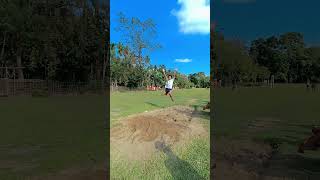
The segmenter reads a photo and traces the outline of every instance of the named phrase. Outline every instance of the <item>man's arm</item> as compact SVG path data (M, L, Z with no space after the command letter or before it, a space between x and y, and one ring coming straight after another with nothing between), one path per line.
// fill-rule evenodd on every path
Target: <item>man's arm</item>
M174 79L176 79L176 73L177 71L175 69L174 75Z
M168 81L168 79L165 73L165 69L162 69L162 71L166 81Z

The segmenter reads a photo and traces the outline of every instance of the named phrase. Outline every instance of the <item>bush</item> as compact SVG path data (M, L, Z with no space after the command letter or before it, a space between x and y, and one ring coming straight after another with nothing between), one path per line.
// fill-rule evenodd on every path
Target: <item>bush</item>
M44 89L35 89L33 90L32 91L32 97L48 97L49 95L48 90Z
M79 94L83 95L84 94L88 91L88 88L82 87L80 87L79 92Z
M255 82L257 83L251 82L243 82L239 84L237 84L243 87L260 87L264 85L264 83L260 82Z

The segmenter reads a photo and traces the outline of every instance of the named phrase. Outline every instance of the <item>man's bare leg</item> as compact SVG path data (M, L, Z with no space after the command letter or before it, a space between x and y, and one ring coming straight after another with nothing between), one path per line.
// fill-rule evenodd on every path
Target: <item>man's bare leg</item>
M173 98L171 94L171 92L168 93L172 101L173 102L174 102Z

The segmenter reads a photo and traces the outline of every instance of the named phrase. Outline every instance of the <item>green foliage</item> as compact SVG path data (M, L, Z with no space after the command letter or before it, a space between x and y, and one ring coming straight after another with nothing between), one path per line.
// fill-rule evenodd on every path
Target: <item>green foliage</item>
M260 38L251 42L249 48L246 48L241 42L224 39L223 35L216 33L213 34L213 47L215 47L212 56L212 70L215 78L222 79L226 82L236 81L249 82L262 82L266 79L270 79L271 75L274 75L276 82L294 82L298 83L305 82L309 79L312 81L319 81L320 77L319 69L320 65L320 47L306 47L301 33L290 32L280 35L279 37L273 36L265 38Z
M182 88L191 88L192 86L192 85L187 76L179 73L177 73L175 82L177 87Z
M203 72L199 72L199 73L190 74L189 77L190 82L196 87L199 88L208 88L210 85L210 78L206 76L205 75Z
M36 0L32 1L28 0L1 1L0 15L2 18L0 24L0 45L1 49L0 66L25 66L24 70L18 73L20 78L27 76L28 78L49 79L64 81L72 80L77 81L86 81L91 79L104 80L106 66L108 59L107 38L109 35L109 6L103 1L72 0L68 1L52 0L48 1Z
M282 35L278 37L273 36L265 39L260 38L252 42L250 49L250 54L254 61L261 66L267 67L271 74L275 76L275 80L279 82L306 82L308 78L315 82L319 77L316 66L317 68L319 65L319 48L315 47L307 48L304 43L303 35L299 33L289 32Z
M165 84L165 78L163 75L162 69L165 69L168 75L169 74L173 76L174 72L166 69L166 67L162 65L158 66L153 66L146 63L142 64L135 64L135 55L128 46L126 46L121 43L111 43L110 48L111 59L110 66L111 84L114 86L125 86L129 88L139 88L148 86L153 85L159 87L163 87ZM209 78L203 73L196 73L194 76L199 80L195 82L187 76L181 73L176 72L176 78L174 86L180 88L189 88L193 87L204 88L209 87L210 83Z
M32 97L48 97L49 95L48 90L46 89L35 89L33 90L32 91Z

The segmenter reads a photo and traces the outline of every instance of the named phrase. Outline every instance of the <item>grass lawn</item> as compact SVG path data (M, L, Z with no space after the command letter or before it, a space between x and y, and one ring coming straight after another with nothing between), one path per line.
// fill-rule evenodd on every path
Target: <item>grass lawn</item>
M77 97L52 97L44 98L18 97L0 98L0 117L1 121L0 132L0 179L22 179L22 177L52 173L71 168L84 167L103 164L106 150L105 141L105 137L107 132L104 126L105 111L104 96L79 96Z
M118 118L134 114L161 108L169 107L175 105L202 105L208 102L210 98L210 89L187 89L185 90L173 90L173 96L175 101L176 102L172 103L169 96L167 97L163 95L164 91L142 91L134 92L136 91L128 92L117 92L111 94L110 101L111 110L110 108L111 120L111 124L118 120Z
M315 125L320 126L320 92L307 92L303 85L277 85L275 89L267 88L241 88L236 91L224 88L215 90L215 98L214 109L215 113L214 130L216 138L224 137L235 140L240 139L246 139L266 143L276 143L279 145L278 154L279 160L273 163L274 167L278 163L287 166L287 170L307 171L311 174L320 173L320 152L312 152L308 151L303 155L297 153L297 147L307 137L311 135L311 128ZM296 157L287 162L284 158L288 156ZM254 125L254 127L250 129L250 125Z
M173 156L166 155L165 153L160 153L156 154L150 159L142 161L126 161L128 160L118 156L118 153L114 152L111 143L111 179L137 179L141 180L154 179L196 179L209 179L209 157L210 153L209 134L207 137L190 139L189 143L174 148L172 151ZM187 89L185 90L174 90L173 95L176 103L171 102L170 98L162 95L163 91L149 92L144 91L138 92L119 92L111 94L111 127L118 123L120 118L123 117L144 112L176 105L195 106L201 106L206 104L210 98L209 89ZM209 131L209 123L208 118L202 118L201 122L205 128Z

